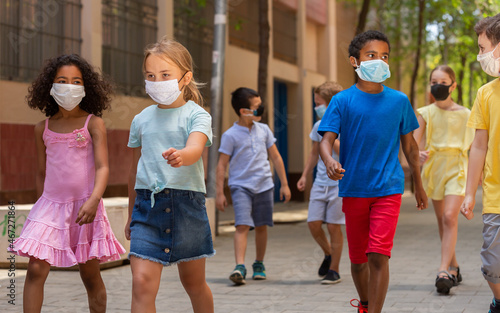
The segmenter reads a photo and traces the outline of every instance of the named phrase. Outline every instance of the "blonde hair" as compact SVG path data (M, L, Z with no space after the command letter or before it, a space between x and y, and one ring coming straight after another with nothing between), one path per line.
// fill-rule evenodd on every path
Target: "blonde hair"
M179 67L182 73L185 73L189 71L193 73L193 67L194 67L192 58L188 50L181 44L173 39L168 39L166 36L156 43L148 45L145 49L144 54L143 67L142 65L143 74L145 74L145 63L147 58L151 55L156 55L172 61L175 65ZM199 90L204 84L195 81L193 76L190 82L185 88L183 97L185 101L191 100L203 107L203 98Z
M331 81L329 81L322 84L314 89L314 93L318 94L322 98L327 102L327 105L331 100L331 98L339 92L343 90L342 86L339 83Z

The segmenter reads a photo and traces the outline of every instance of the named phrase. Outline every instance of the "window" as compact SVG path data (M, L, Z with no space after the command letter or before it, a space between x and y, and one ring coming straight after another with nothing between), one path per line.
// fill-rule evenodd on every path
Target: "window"
M256 52L260 51L259 50L259 6L257 1L244 0L242 1L229 1L228 6L228 14L229 18L228 22L229 26L229 44L233 45Z
M200 91L204 99L205 104L210 103L211 97L210 88L210 84L212 72L212 60L214 20L214 0L206 0L204 5L195 0L190 0L186 1L174 1L174 38L187 48L192 57L194 65L194 76L197 82L207 83Z
M103 72L111 76L118 87L118 91L127 95L138 96L146 96L144 89L144 80L142 72L142 66L144 54L144 49L146 45L157 41L157 9L156 0L103 0L102 4L103 8L103 35L102 64Z
M296 12L278 5L273 5L273 44L274 58L295 64L297 63L297 21Z
M81 10L82 6L80 0L0 0L0 40L1 44L0 53L0 79L23 81L32 81L38 74L45 60L63 54L80 53L81 47Z

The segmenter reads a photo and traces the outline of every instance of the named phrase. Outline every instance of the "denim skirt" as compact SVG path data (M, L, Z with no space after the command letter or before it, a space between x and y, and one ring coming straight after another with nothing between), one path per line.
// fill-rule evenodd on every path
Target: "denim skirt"
M133 210L130 227L131 231L131 240L129 257L134 256L160 263L166 266L182 262L215 256L209 222L206 211L204 195L200 192L172 189L165 189L154 195L154 207L151 206L151 190L140 189L136 190L137 194Z

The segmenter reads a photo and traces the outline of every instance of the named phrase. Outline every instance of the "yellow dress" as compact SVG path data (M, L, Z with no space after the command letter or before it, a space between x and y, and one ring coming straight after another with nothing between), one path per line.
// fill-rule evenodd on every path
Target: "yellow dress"
M425 149L429 151L429 157L422 167L422 182L428 197L434 200L441 200L447 195L464 195L465 191L468 155L468 151L473 140L474 136L474 130L465 126L470 115L470 110L466 108L454 111L444 110L433 104L417 109L417 111L426 122L426 145Z

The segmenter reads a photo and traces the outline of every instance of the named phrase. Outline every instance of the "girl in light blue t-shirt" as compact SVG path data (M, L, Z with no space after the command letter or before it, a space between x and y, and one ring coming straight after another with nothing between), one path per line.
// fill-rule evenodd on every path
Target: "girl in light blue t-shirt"
M133 161L129 182L129 217L125 231L126 236L131 242L129 255L133 278L132 291L132 312L155 312L155 299L159 288L162 268L172 264L178 264L179 275L182 283L191 300L194 312L214 312L212 293L205 280L205 259L214 255L211 233L205 206L205 189L203 165L201 155L205 147L212 145L211 116L196 103L202 103L202 98L193 77L192 59L186 48L176 41L165 39L146 47L143 71L145 77L146 91L156 103L146 108L134 118L131 126L128 146L133 149Z

